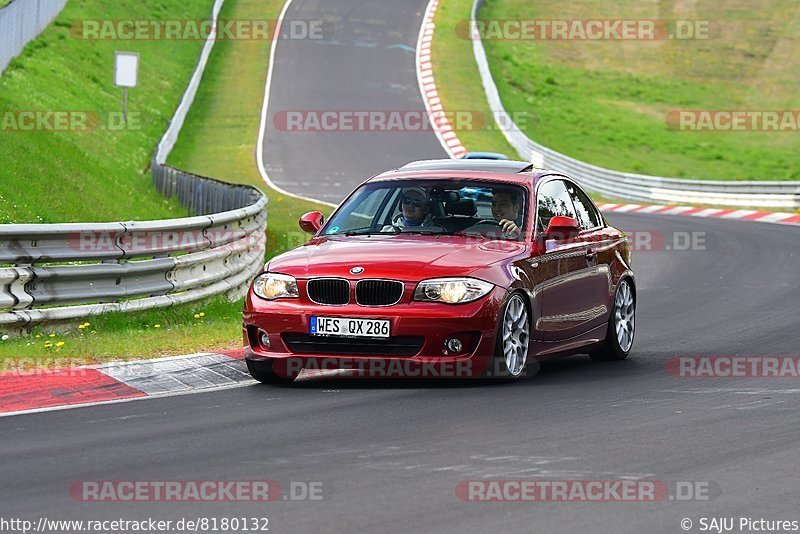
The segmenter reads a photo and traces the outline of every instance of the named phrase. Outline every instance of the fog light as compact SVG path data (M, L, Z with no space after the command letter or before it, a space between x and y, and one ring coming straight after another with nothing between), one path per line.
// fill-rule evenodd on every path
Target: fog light
M268 334L262 330L258 330L259 336L259 342L261 346L265 348L269 348L270 346L270 342Z
M463 345L461 341L457 338L450 338L446 340L445 346L449 352L455 353L459 353L462 351Z

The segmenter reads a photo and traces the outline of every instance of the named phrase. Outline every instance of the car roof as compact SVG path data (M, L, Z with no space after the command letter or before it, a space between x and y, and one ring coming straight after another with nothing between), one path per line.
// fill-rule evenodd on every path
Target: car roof
M411 162L401 167L375 176L367 181L377 181L411 179L469 179L498 181L510 183L534 185L540 177L549 174L562 174L534 167L530 162L508 160L452 159L436 159Z
M509 160L510 158L505 155L500 153L490 152L484 152L469 152L464 155L462 159L478 159L501 160Z
M533 165L528 162L508 160L472 159L439 159L435 160L424 160L411 162L397 169L403 171L413 170L414 171L426 170L431 171L447 170L464 171L482 171L495 172L507 174L513 174L533 170Z

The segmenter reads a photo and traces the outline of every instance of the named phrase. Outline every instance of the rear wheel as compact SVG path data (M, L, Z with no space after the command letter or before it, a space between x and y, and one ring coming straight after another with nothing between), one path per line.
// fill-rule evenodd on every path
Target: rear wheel
M629 280L623 280L617 289L612 312L609 319L606 337L603 347L590 353L592 359L598 361L624 360L628 355L632 347L635 333L635 294Z
M527 365L529 373L534 368L538 370L537 362L528 362L528 356L530 340L530 320L527 307L520 293L513 293L501 311L493 367L487 375L496 378L515 380L523 376Z
M273 362L268 360L266 361L258 361L246 359L247 368L252 377L259 382L266 384L282 384L287 385L292 383L295 377L288 377L277 375L273 369Z

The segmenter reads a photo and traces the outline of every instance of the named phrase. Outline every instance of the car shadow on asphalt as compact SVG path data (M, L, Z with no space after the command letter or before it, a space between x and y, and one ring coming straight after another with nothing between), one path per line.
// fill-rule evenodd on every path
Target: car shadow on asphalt
M293 383L277 386L281 388L300 389L339 389L362 390L385 389L458 389L496 387L521 387L554 386L584 382L594 382L612 380L618 380L622 376L628 379L642 371L641 366L635 364L631 359L614 362L594 362L586 355L580 354L558 359L542 362L538 374L513 381L489 378L461 379L448 378L386 377L338 376L333 373L329 376L302 376ZM265 387L277 387L272 385Z

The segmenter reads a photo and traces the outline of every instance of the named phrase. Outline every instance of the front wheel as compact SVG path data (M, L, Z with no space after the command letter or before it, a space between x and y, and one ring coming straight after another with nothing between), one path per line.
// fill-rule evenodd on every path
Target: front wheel
M266 361L258 361L246 359L247 368L252 378L264 384L282 385L287 385L293 382L295 377L287 377L278 375L273 369L273 362L268 360Z
M624 360L629 354L633 344L635 331L635 294L629 281L624 279L620 284L615 295L614 306L609 319L606 337L604 344L601 348L590 353L590 357L596 361L605 361Z
M530 341L530 320L528 310L521 294L515 292L507 301L500 314L493 366L487 376L508 380L515 380L523 376L528 363L528 375L534 368L538 369L537 361L529 364L527 360Z

